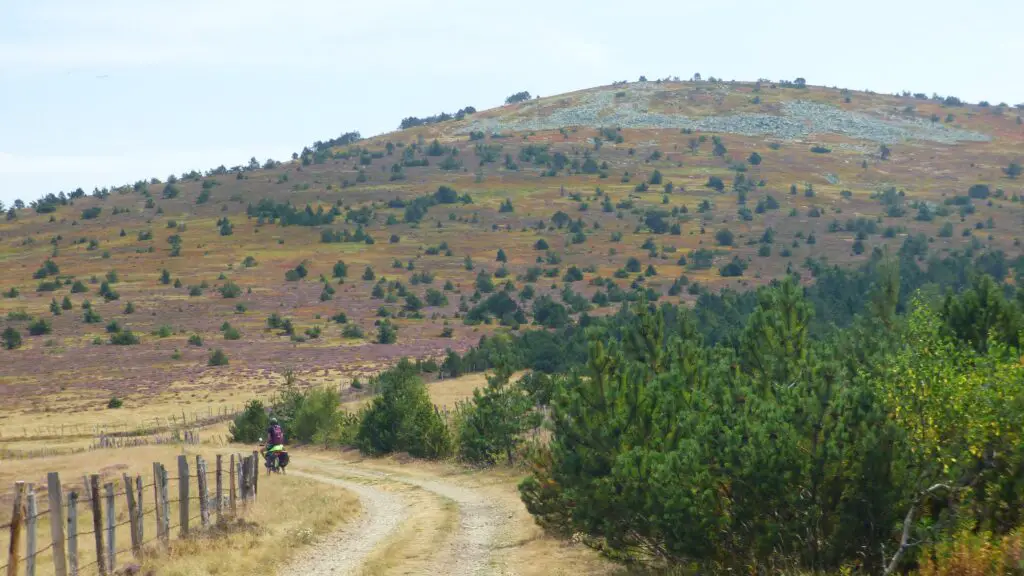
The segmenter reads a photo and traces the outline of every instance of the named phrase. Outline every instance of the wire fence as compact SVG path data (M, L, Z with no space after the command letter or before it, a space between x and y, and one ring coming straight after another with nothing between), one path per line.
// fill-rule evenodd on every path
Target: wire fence
M188 413L183 412L179 415L171 414L165 417L156 417L130 423L45 425L0 430L0 440L10 441L15 440L48 440L77 437L82 438L106 436L141 436L181 429L207 426L231 419L245 409L241 404L228 406L209 407L205 410L195 411Z
M233 454L216 456L216 467L211 471L201 455L192 462L184 454L177 459L177 475L171 477L163 463L153 462L151 481L144 481L142 475L103 478L98 473L85 476L77 489L65 489L58 472L48 472L46 486L39 489L32 483L15 482L10 522L0 525L0 551L8 551L6 558L0 557L0 574L35 576L38 566L52 561L55 576L75 576L94 573L103 576L114 574L123 558L141 559L143 554L158 553L169 546L172 539L192 538L241 516L255 500L258 492L259 454L254 452L250 455ZM38 506L40 500L48 504L44 509ZM176 491L174 498L169 488L173 484ZM116 546L127 541L129 546Z

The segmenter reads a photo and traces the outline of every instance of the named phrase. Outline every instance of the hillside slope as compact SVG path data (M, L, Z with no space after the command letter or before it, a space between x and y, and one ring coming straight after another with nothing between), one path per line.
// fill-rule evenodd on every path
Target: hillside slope
M306 149L289 162L269 162L150 180L85 197L44 199L0 221L0 312L22 341L14 349L0 351L0 397L19 410L15 427L62 418L61 413L104 410L111 395L133 402L214 403L268 388L273 371L324 369L324 381L352 378L400 355L421 357L464 348L502 324L515 326L534 318L534 302L548 294L578 312L594 301L593 315L611 309L633 285L670 299L691 299L702 291L758 285L800 268L810 258L851 266L913 234L924 234L937 252L989 246L1019 256L1024 186L1012 167L1024 158L1024 130L1016 108L826 89L758 84L639 82L526 101L366 139L343 138ZM395 343L377 343L377 321L385 315L398 332ZM536 309L543 323L558 323L562 310L545 302ZM230 365L207 367L212 350L223 349Z

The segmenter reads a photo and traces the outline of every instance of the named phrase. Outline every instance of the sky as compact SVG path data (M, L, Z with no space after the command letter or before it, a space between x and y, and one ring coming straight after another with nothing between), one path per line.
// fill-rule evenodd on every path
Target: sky
M354 130L368 136L395 130L402 117L430 115L471 105L481 110L502 104L507 95L524 90L545 96L622 80L701 75L739 80L807 78L808 83L890 93L904 90L957 96L968 101L1024 103L1024 76L1022 72L1024 2L1016 0L861 0L857 2L717 0L619 1L587 0L493 2L438 0L306 0L300 4L275 0L33 0L0 0L0 202L29 201L50 192L118 185L144 178L246 163L250 157L284 159L308 144Z

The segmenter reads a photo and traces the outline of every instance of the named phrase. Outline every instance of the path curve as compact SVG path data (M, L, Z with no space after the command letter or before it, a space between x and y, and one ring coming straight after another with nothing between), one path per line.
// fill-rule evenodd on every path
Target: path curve
M410 485L455 502L458 506L460 519L458 531L438 553L431 574L474 575L506 574L506 569L491 564L500 528L508 522L510 514L497 503L472 489L446 482L362 469L346 463L320 462L314 461L306 464L322 473ZM377 495L382 493L368 486L305 473L304 476L316 480L324 479L347 488L353 486ZM352 546L343 540L332 544L340 546ZM367 510L367 516L373 516L374 512ZM327 572L308 572L312 574ZM367 551L360 557L366 557Z
M362 511L360 519L331 534L312 548L304 551L297 560L279 570L280 575L300 574L313 576L326 575L357 574L368 556L388 536L397 529L408 513L408 504L400 495L381 490L367 485L317 474L295 471L288 474L341 487L358 495Z

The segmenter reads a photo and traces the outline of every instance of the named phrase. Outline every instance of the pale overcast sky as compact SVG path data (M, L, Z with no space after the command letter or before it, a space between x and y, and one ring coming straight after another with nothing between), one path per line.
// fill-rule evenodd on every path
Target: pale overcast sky
M909 90L1014 104L1024 101L1022 1L868 0L845 2L800 0L543 1L310 0L295 3L276 0L32 0L0 0L0 201L31 200L47 192L107 186L172 173L288 156L307 144L356 129L366 136L393 130L405 115L423 116L471 105L481 109L501 104L507 95L522 90L549 95L625 79L700 74L739 80L805 77L811 83L888 92Z

